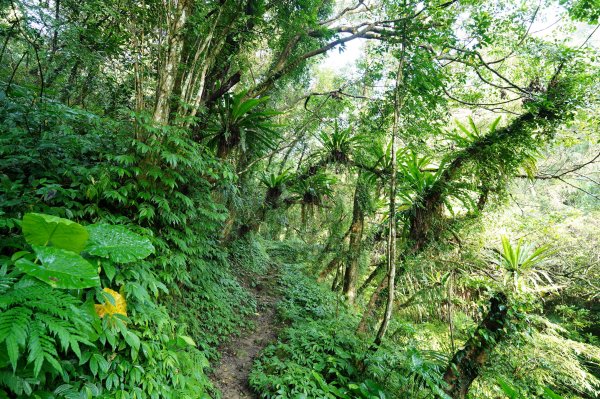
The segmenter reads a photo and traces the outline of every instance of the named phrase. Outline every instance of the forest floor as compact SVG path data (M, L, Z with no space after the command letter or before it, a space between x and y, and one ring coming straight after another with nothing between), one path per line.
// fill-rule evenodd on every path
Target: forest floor
M275 305L279 299L278 290L274 286L278 280L276 268L272 268L267 274L258 277L258 281L254 284L245 284L250 292L255 296L257 304L257 313L248 321L253 323L252 327L243 331L239 337L235 337L220 349L222 357L214 372L212 379L216 387L221 391L223 399L242 399L259 397L252 390L248 384L248 379L254 360L261 350L276 339L280 325L277 320Z

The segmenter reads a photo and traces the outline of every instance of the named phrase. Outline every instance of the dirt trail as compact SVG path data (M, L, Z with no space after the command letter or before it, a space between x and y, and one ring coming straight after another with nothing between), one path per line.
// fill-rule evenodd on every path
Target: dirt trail
M223 399L259 398L248 385L248 376L254 360L260 351L272 341L276 339L279 326L276 319L275 305L279 298L274 284L277 280L275 273L270 273L261 277L255 287L247 288L256 296L257 306L257 313L252 319L256 327L242 332L241 337L234 337L228 344L221 348L222 359L216 368L212 379L216 387L221 391Z

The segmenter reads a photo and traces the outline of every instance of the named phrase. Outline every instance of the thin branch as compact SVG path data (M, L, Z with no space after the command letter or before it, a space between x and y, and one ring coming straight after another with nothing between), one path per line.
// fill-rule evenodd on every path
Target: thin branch
M593 179L588 176L581 174L577 172L574 172L574 174L585 180L587 180L599 186L600 186L600 181L597 181Z
M499 72L495 69L489 65L489 62L485 61L483 57L479 52L472 50L465 49L451 46L450 48L457 51L462 53L475 55L479 60L481 65L487 69L507 84L512 88L528 96L532 96L530 92L514 83L504 76ZM476 66L466 60L462 60L458 58L439 57L439 59L452 61L455 62L459 62L476 70Z
M585 40L578 48L578 50L585 46L587 43L595 33L600 27L600 24L598 24L588 36Z
M556 174L548 175L550 174L536 175L532 177L525 175L518 175L515 177L522 178L532 178L536 180L550 180L555 179L562 180L561 178L568 174L575 172L587 166L596 162L600 157L600 153L599 153L588 161Z
M330 23L334 22L344 16L345 14L356 10L362 6L367 6L364 4L364 0L359 0L357 4L353 6L349 6L345 8L339 13L333 17L327 20L323 21L318 24L322 25L327 25Z
M538 13L540 9L541 3L540 5L539 3L534 12L529 25L525 33L519 41L513 50L507 55L497 60L495 60L488 63L491 65L496 64L504 61L513 55L518 47L523 43L529 34Z
M580 187L576 186L572 184L560 177L557 179L568 185L596 199L600 201L600 197Z
M343 88L339 88L341 89L334 90L327 92L312 92L305 96L306 99L304 103L304 108L307 109L308 103L312 96L327 96L327 99L331 98L338 99L342 96L358 99L372 100L372 98L360 95L355 95L348 93L343 92Z
M9 79L6 86L5 91L8 92L11 86L16 73L21 63L25 57L28 53L28 50L27 49L19 59L13 70Z
M455 97L449 93L447 89L443 86L442 85L442 89L447 96L451 99L464 105L475 106L495 106L509 103L520 100L523 97L519 97L499 102L491 103L474 103L462 100Z
M531 35L542 32L552 27L563 20L565 17L564 15L549 25L536 31L530 33L533 34Z
M317 49L308 52L300 56L277 69L264 80L248 92L248 97L255 97L261 95L273 85L275 81L299 65L305 60L324 53L337 46L356 39L359 38L365 38L371 31L373 25L369 24L364 28L349 36L337 39Z
M501 74L495 69L493 68L485 61L480 53L475 51L476 52L473 52L479 59L482 65L491 72L502 80L513 88L527 95L531 95L531 93L517 85L513 83Z

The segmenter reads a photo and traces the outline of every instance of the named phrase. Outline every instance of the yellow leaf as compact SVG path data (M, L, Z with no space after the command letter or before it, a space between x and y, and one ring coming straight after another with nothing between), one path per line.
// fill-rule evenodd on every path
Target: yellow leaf
M104 288L103 291L109 295L114 299L114 305L108 300L103 304L95 304L95 310L99 317L103 317L106 313L110 315L119 314L127 316L126 309L126 301L124 297L119 293L109 288Z

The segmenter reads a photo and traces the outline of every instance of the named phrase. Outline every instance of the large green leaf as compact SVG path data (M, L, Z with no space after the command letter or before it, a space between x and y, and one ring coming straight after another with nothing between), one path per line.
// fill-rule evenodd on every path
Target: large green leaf
M91 237L85 250L90 254L107 258L118 263L127 263L143 259L154 252L154 248L149 239L132 232L123 226L102 224L94 224L86 226Z
M55 288L74 289L88 288L100 285L100 279L96 267L91 264L78 254L60 248L39 246L34 245L33 248L41 264L34 263L24 258L19 259L15 263L18 268L24 272L45 282Z
M75 222L69 220L54 216L36 213L29 213L24 215L22 223L22 229L26 240L30 245L47 246L51 246L79 253L83 250L88 239L88 233L83 226Z

